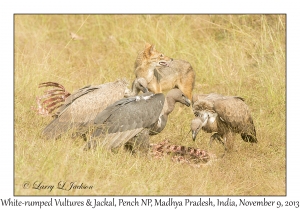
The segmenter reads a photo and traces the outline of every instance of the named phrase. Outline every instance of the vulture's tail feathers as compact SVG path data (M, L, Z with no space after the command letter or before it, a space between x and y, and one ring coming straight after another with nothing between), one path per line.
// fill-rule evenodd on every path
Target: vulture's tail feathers
M258 141L255 135L245 133L241 133L241 135L242 139L246 142L255 143L259 142Z
M47 127L46 126L42 132L42 136L43 135L48 139L56 139L60 137L60 135L66 132L74 126L74 124L70 122L59 122L59 118L55 118Z

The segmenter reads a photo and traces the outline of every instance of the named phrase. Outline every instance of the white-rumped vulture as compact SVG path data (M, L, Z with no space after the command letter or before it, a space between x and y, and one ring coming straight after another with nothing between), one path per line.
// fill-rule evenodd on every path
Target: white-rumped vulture
M43 130L42 134L48 138L56 138L70 129L74 129L74 131L78 131L83 128L94 122L94 120L97 114L102 111L108 106L117 101L123 98L126 91L128 91L127 87L128 83L125 79L120 79L116 81L94 86L87 86L80 89L75 92L66 98L64 104L59 108L54 116L55 119L48 125Z
M39 115L41 115L45 117L48 116L57 117L57 113L53 114L51 113L56 110L60 107L65 103L66 103L66 98L68 98L71 94L66 90L64 86L56 82L45 82L39 84L38 88L45 87L52 87L53 89L48 90L44 91L45 94L39 97L36 97L37 107L32 107L32 110L36 111ZM134 79L135 91L139 92L142 91L143 93L148 92L147 85L147 81L143 78ZM80 97L85 94L91 91L96 90L99 85L95 86L88 85L90 86L85 86L85 87L78 90L77 92L73 93L72 98L74 99ZM137 93L133 93L130 89L126 88L124 93L124 97L128 97L130 96L137 95ZM68 103L70 103L70 97L67 102Z
M99 144L108 149L113 149L126 143L130 140L131 143L143 147L142 149L149 147L149 135L153 135L162 131L166 125L167 117L173 110L176 102L178 102L190 106L190 100L178 89L172 89L167 93L166 97L161 93L155 94L151 92L145 93L138 96L133 96L122 99L109 106L97 115L94 121L94 131L92 134L92 140L88 142L85 148L86 149L94 148Z
M211 137L210 144L212 140L216 139L222 142L223 144L231 140L233 133L240 133L242 138L246 142L257 143L256 132L252 117L251 116L250 111L243 98L235 96L225 96L213 93L209 94L199 95L194 95L193 100L193 110L195 117L191 122L192 138L195 142L196 137L198 133L201 129L208 133L214 133Z

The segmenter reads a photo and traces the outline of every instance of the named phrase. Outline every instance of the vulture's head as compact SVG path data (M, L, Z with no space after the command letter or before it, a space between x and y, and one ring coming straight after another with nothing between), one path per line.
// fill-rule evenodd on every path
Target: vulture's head
M127 88L125 91L124 96L125 97L129 97L133 96L138 95L141 90L144 93L149 92L148 88L147 87L148 83L147 82L144 78L137 78L133 81L131 90Z
M188 99L180 89L176 89L176 88L171 90L167 93L166 98L169 99L173 99L175 103L178 102L183 104L189 107L191 105L191 101Z
M140 78L135 79L134 84L135 82L135 85L138 90L143 92L144 93L148 92L147 84L148 86L148 84L145 78L140 77Z
M192 138L194 142L198 133L202 128L204 126L205 126L208 120L208 115L205 113L204 113L199 116L195 116L197 117L193 119L191 123Z

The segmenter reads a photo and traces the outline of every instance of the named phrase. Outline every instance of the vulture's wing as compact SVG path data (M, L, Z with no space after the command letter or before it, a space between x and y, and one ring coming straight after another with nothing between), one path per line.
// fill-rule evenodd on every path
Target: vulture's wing
M193 111L195 115L199 112L203 111L214 112L215 112L214 107L214 102L212 100L208 100L204 98L202 99L200 99L196 101L193 105Z
M214 103L215 100L225 99L228 96L224 96L216 93L211 93L209 94L194 94L193 97L192 101L193 103L193 108L194 106L196 110L197 108L197 104L199 109L199 104L204 103Z
M60 116L63 111L74 101L78 98L95 90L98 89L99 86L93 86L89 85L82 88L81 88L66 98L64 103L57 111L55 115L57 115L54 117L56 117Z
M108 149L113 148L125 143L130 139L140 132L144 129L148 129L151 125L157 121L163 107L164 101L164 94L159 94L146 93L139 96L126 98L118 101L113 104L97 115L95 119L95 124L96 128L93 134L93 137L102 137L102 144L106 146Z
M227 98L216 100L214 102L214 108L215 110L218 114L222 121L225 121L230 127L235 129L238 132L243 131L244 127L248 125L250 121L253 123L252 120L248 106L244 103L243 99L239 97L225 97Z
M222 119L236 132L241 133L242 139L247 142L257 143L256 132L252 117L249 108L244 101L244 99L240 97L231 97L229 98L215 101L215 109L222 121Z
M207 94L193 94L192 101L192 105L193 105L199 100L203 99L209 95Z
M123 80L116 80L118 81L95 86L87 86L77 91L73 94L69 96L66 100L65 104L59 109L57 114L57 118L52 121L43 131L44 135L49 138L56 138L61 134L72 128L77 129L81 127L85 127L91 123L95 118L97 114L103 110L108 106L118 100L123 98L124 94L127 84L127 82Z
M157 123L154 123L151 127L149 133L151 135L155 135L161 132L165 127L167 123L168 117L169 116L164 115L160 115Z
M215 93L211 93L209 94L195 94L193 97L193 110L204 110L215 111L214 109L214 105L217 100L217 102L231 100L232 98L241 99L243 102L243 99L239 97L231 96L224 96L220 94Z

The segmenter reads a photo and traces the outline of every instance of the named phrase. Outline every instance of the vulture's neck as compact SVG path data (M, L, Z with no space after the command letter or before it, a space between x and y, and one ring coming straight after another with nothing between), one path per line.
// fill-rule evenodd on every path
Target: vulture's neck
M168 116L174 109L175 107L175 100L171 97L166 97L163 109L161 114L164 115Z
M137 83L136 79L132 85L131 92L129 95L131 96L135 96L138 95L139 91L140 92L139 88L138 88L136 83Z

